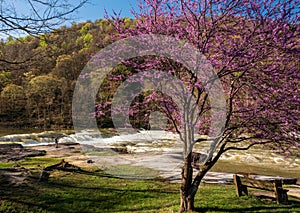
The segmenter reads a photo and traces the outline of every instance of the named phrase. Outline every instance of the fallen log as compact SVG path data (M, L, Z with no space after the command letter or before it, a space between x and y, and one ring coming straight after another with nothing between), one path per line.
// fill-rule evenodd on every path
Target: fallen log
M50 175L51 172L55 170L59 170L71 172L75 172L82 171L80 167L73 165L67 162L62 159L63 160L59 163L43 168L40 173L39 180L40 181L47 181L49 179Z

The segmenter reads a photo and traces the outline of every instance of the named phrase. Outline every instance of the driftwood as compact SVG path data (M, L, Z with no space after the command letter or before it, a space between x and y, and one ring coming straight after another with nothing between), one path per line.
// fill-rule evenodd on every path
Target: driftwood
M278 204L288 204L288 197L287 193L289 190L283 188L282 185L282 181L278 179L270 180L263 180L255 179L248 177L244 176L240 176L235 174L234 177L234 184L235 182L237 196L240 197L244 192L247 196L248 194L248 187L253 188L270 191L273 191L275 195L276 200Z
M73 165L63 160L61 162L47 167L43 168L40 173L39 180L40 181L47 181L49 179L50 175L51 172L55 170L61 170L65 171L74 172L82 171L80 167Z
M4 186L19 186L24 184L26 185L27 183L32 181L32 179L37 179L40 181L47 181L49 178L51 172L55 170L61 170L71 172L84 172L81 168L71 164L63 160L60 163L49 166L42 169L40 168L26 168L17 166L12 168L1 168L0 171L0 185Z

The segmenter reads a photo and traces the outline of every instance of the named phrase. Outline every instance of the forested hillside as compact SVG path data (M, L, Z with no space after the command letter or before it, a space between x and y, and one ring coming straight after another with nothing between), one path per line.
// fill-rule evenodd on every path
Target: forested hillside
M31 36L15 39L11 37L1 41L0 52L0 115L1 126L12 127L45 128L43 129L56 128L63 128L72 127L71 106L73 92L76 81L81 71L89 59L98 51L110 43L111 34L116 33L113 26L106 20L99 20L94 22L77 23L73 23L71 27L62 27L50 33L36 37ZM130 19L124 19L130 26L134 21Z

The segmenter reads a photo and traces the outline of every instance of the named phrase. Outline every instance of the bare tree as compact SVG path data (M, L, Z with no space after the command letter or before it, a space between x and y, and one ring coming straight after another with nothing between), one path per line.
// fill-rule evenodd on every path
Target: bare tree
M26 0L13 0L15 1L7 0L0 0L0 33L3 35L25 35L23 34L35 35L42 34L57 27L66 21L74 19L73 15L77 10L85 5L89 0Z

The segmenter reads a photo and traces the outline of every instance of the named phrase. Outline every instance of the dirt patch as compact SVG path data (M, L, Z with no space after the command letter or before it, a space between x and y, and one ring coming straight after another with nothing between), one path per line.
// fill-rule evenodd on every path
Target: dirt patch
M82 148L80 144L76 143L68 142L64 143L60 143L57 148L55 144L46 145L42 146L35 146L31 147L31 149L38 150L45 150L46 152L45 156L43 157L52 158L59 158L63 159L68 162L78 166L80 167L83 166L88 166L87 162L89 158L82 152Z

